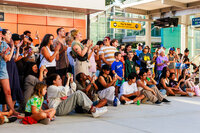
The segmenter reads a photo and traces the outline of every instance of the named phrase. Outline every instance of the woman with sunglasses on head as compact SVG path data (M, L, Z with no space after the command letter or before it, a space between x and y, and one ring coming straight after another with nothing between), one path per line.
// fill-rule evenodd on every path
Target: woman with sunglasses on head
M149 46L145 46L143 50L143 51L139 56L141 63L141 69L147 69L147 66L150 66L153 62L151 54L150 53L149 54L150 50Z
M53 73L56 73L56 60L58 60L59 56L59 52L61 45L56 45L55 49L53 49L53 42L54 36L51 34L46 34L43 39L41 44L40 51L40 62L39 69L41 66L45 66L47 69L48 70L47 77Z

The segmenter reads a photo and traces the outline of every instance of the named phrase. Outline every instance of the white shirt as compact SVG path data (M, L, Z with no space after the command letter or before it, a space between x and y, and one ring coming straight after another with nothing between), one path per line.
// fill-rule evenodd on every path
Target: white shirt
M137 86L137 84L136 83L132 83L130 86L128 83L128 81L127 81L125 82L124 82L120 88L120 91L119 98L123 95L127 95L138 91Z
M62 101L60 98L62 97L69 96L75 92L76 90L76 85L74 82L70 84L71 88L68 87L70 86L58 86L52 85L48 87L47 92L48 104L49 108L52 108L57 109L57 108Z
M67 52L68 59L71 66L74 66L74 60L72 56L70 54L71 50L72 52L71 47L68 47Z
M55 57L52 62L47 61L45 57L40 53L41 57L40 55L40 62L41 60L40 67L43 65L47 67L56 67L56 62ZM53 52L46 46L47 49L51 57L54 53L55 52Z

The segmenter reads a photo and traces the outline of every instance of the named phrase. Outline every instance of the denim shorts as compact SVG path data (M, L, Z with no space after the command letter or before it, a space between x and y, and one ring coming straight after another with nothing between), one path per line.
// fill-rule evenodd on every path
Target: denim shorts
M181 69L181 63L176 63L175 65L176 69Z

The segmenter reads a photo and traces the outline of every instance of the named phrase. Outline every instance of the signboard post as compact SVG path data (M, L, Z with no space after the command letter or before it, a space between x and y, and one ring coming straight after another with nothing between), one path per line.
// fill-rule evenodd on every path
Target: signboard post
M141 24L139 23L135 23L123 22L115 21L111 21L110 24L110 28L126 29L137 30L141 30Z

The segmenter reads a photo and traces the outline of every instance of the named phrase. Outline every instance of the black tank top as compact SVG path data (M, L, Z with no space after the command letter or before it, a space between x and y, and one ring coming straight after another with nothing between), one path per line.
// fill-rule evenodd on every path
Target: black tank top
M99 82L99 78L97 81L96 79L96 84L98 87L98 91L100 91L104 89L107 89ZM106 83L110 83L111 82L109 76L105 77L102 75L102 76L104 79Z

